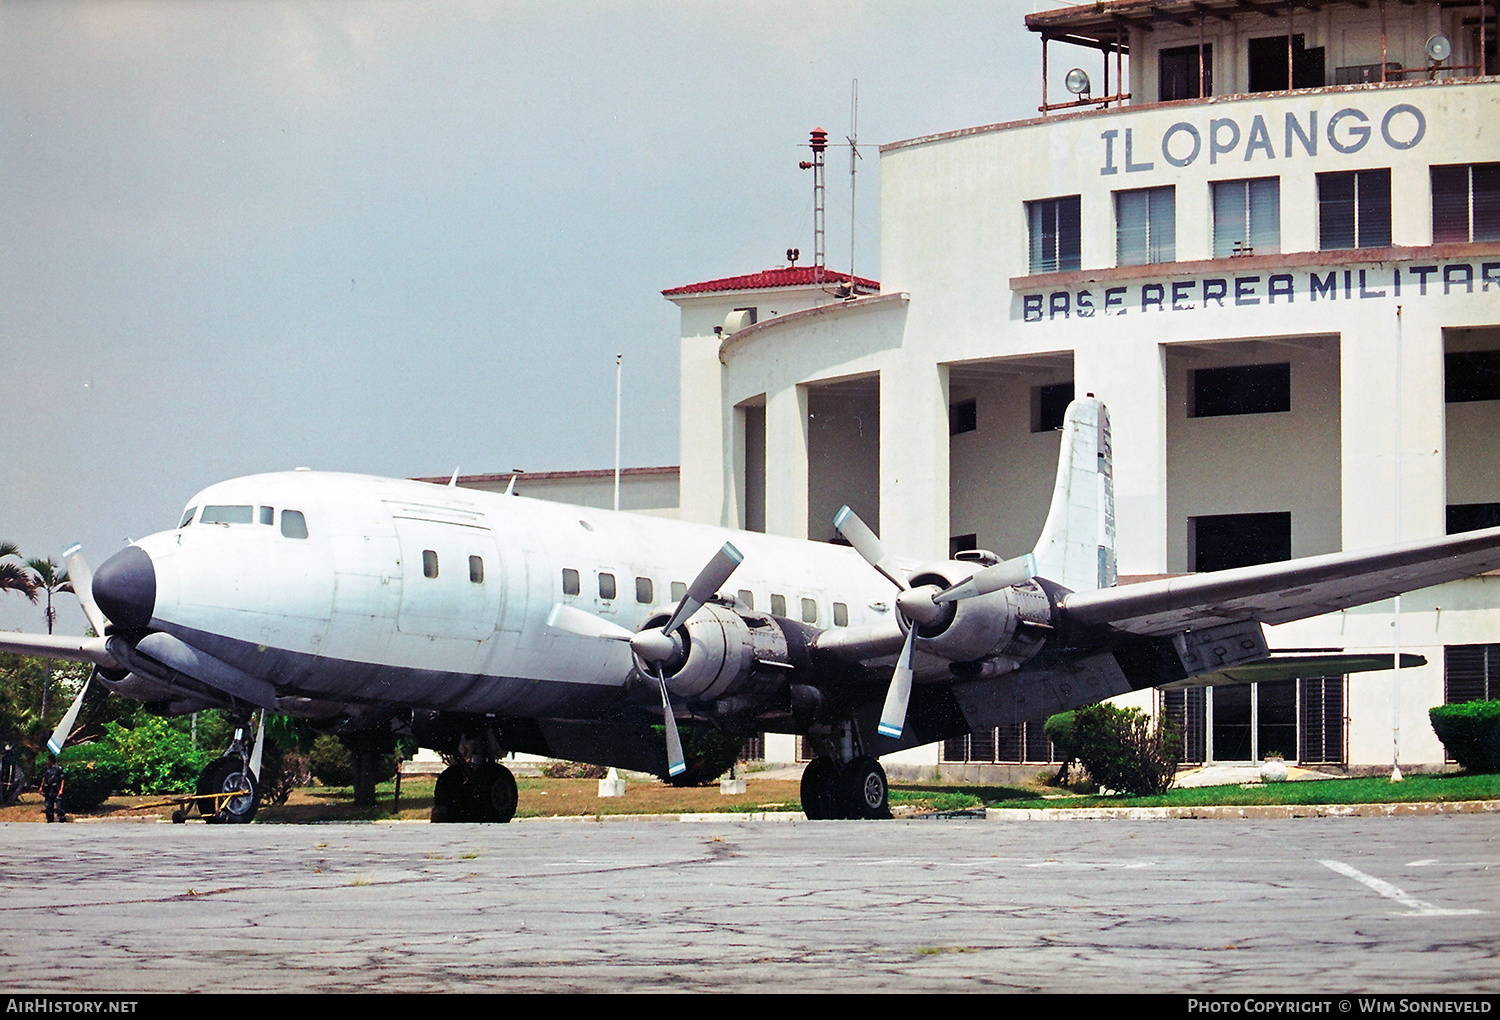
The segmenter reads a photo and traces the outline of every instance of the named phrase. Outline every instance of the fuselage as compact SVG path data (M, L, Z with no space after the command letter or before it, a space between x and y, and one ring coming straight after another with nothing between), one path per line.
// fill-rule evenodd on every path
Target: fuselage
M283 708L317 716L341 706L395 703L434 710L525 716L589 716L609 709L633 669L628 645L562 633L546 624L553 605L572 605L631 630L680 597L683 587L727 538L746 556L724 593L742 606L824 628L859 627L890 621L895 589L847 548L418 482L302 471L239 478L207 487L191 500L177 528L135 542L153 572L151 607L115 605L111 616L150 616L146 629L163 632L274 686Z

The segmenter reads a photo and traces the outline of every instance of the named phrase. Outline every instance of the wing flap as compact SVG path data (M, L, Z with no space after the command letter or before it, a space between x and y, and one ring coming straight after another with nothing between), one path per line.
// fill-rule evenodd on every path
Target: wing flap
M1193 676L1183 680L1159 685L1160 691L1210 686L1235 685L1324 676L1337 676L1348 673L1391 669L1395 667L1393 654L1352 654L1324 653L1320 654L1274 654L1269 658L1254 662L1235 665L1219 671ZM1404 652L1401 657L1401 668L1415 668L1426 664L1426 657Z
M1386 599L1402 593L1468 577L1500 568L1500 527L1370 551L1331 554L1196 575L1183 576L1094 591L1074 592L1063 603L1070 622L1142 635L1164 635L1248 618L1275 625Z

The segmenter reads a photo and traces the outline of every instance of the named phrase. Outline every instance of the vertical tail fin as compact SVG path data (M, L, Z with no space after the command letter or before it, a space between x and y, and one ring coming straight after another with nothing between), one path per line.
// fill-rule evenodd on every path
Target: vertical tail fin
M1075 591L1112 587L1116 582L1115 518L1110 427L1107 410L1102 402L1091 396L1073 401L1066 410L1055 488L1049 514L1033 554L1036 562L1036 575Z

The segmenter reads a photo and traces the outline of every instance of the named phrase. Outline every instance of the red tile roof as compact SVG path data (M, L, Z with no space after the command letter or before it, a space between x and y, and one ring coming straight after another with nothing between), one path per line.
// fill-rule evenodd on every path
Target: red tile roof
M804 287L817 285L821 274L821 282L830 285L846 283L851 279L849 274L825 268L820 270L812 266L793 266L766 270L756 273L702 282L664 290L663 295L668 297L729 291L760 289L779 287ZM859 292L874 293L879 292L879 282L864 278L853 278Z

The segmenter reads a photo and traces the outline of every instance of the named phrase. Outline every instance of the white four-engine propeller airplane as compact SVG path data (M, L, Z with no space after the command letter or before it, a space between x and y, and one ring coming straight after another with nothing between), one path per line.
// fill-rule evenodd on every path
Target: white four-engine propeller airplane
M1261 625L1306 618L1500 567L1500 528L1364 552L1341 553L1117 587L1109 420L1104 405L1090 396L1067 409L1052 505L1036 549L1011 561L980 552L970 559L922 564L895 558L846 506L835 521L851 548L410 481L302 471L240 478L211 486L194 497L177 528L141 539L106 560L92 577L75 547L67 564L97 638L0 634L0 648L93 663L92 680L168 715L223 708L247 731L255 709L316 720L377 748L399 730L456 759L436 787L434 817L503 822L516 810L516 783L498 758L517 751L672 775L685 767L678 719L736 736L765 731L799 733L817 753L803 773L802 802L809 818L889 816L881 754L1088 704L1143 687L1244 682L1392 667L1391 655L1289 655L1270 652ZM205 771L202 788L243 792L219 816L245 822L255 813L260 740L240 740ZM67 739L84 691L52 738L54 751Z

